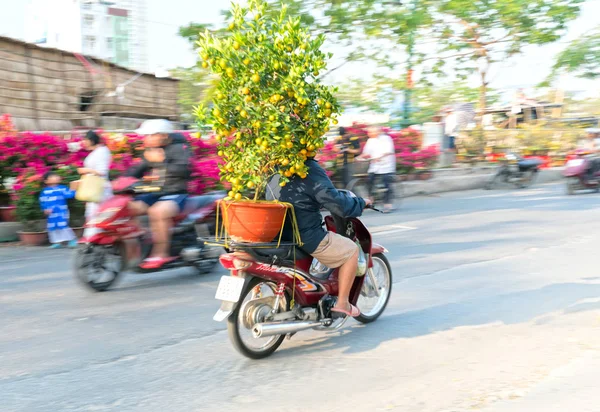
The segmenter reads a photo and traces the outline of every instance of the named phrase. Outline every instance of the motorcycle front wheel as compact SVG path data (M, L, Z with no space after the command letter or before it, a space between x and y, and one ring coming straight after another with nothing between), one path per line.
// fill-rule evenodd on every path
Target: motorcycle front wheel
M526 172L526 176L523 178L518 187L521 188L526 188L532 186L535 181L538 174L538 170L534 169Z
M74 274L77 280L85 286L93 291L100 292L104 291L111 287L115 283L122 273L124 269L124 260L121 248L117 245L107 247L96 245L85 245L76 250L74 261Z
M355 320L365 324L373 322L384 312L390 298L392 289L392 272L388 259L382 254L376 254L372 256L373 266L368 272L365 277L357 305L361 313Z
M260 338L255 338L251 332L255 324L264 322L266 316L271 313L277 287L276 283L257 278L253 278L243 291L237 306L228 319L228 331L231 342L238 352L247 357L253 359L261 359L269 356L277 350L285 338L285 335L279 335ZM279 303L279 311L284 311L288 310L289 300L285 292Z

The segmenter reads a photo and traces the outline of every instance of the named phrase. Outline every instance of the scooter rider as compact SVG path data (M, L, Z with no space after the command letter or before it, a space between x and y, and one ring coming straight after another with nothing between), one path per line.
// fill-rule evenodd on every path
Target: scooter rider
M184 135L174 133L174 128L168 120L158 119L144 121L136 133L145 136L145 149L142 162L129 170L126 175L140 178L150 172L161 188L161 192L140 195L130 204L130 208L134 214L139 215L148 214L153 238L153 247L151 255L139 266L144 269L157 269L177 258L170 257L170 231L174 218L183 210L188 193L187 186L191 173L189 164L191 153Z

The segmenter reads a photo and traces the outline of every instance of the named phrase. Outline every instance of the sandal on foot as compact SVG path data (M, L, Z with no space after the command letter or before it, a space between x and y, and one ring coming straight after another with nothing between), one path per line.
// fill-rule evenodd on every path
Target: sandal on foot
M349 304L349 310L345 310L340 308L336 308L336 307L332 308L331 311L337 313L352 317L358 317L361 313L359 309L355 306L351 304Z

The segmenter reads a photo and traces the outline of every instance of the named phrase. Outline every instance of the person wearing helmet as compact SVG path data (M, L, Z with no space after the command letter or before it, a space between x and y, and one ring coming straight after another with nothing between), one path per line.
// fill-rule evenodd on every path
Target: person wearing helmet
M160 193L151 193L137 196L130 206L131 210L138 215L148 214L153 238L153 247L151 255L139 266L144 269L157 269L176 258L170 257L170 231L174 217L178 215L183 210L188 193L187 187L191 172L189 164L191 155L186 138L182 135L175 133L170 121L162 119L145 120L136 132L141 135L145 136L144 141L145 149L142 162L130 169L126 175L141 178L150 174L152 179L161 187Z

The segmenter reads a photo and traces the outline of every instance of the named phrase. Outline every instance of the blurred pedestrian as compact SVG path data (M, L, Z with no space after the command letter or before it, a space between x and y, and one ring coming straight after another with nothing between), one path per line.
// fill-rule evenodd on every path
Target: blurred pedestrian
M359 137L349 134L344 127L339 127L339 135L336 146L336 150L340 155L341 165L340 169L344 188L348 186L353 177L354 172L353 167L355 156L360 155L360 146Z
M456 138L458 133L459 127L457 115L453 108L449 108L444 122L445 126L445 133L447 141L446 146L446 152L456 153Z
M109 172L112 160L112 156L110 150L102 143L99 135L92 130L89 130L86 135L83 141L83 148L91 152L84 161L84 167L78 169L78 174L83 175L90 174L98 176L105 179L105 183L103 197L99 203L87 202L85 216L88 221L97 214L100 204L112 196L112 188L109 181ZM100 231L96 228L86 228L84 232L84 237L89 237L94 235Z
M394 189L394 185L396 173L396 160L394 143L391 137L383 132L379 126L372 126L368 128L368 134L369 138L366 143L360 158L371 160L368 171L369 177L368 182L371 201L374 202L374 192L377 179L382 179L386 190L384 200L384 212L388 213L393 210Z
M63 243L68 243L69 248L77 246L77 240L73 231L69 226L69 210L67 200L75 197L75 191L71 190L65 186L61 184L61 177L54 172L50 171L43 176L43 181L46 187L41 191L39 199L41 208L47 217L47 226L48 234L51 245L50 247L54 249L63 247Z

